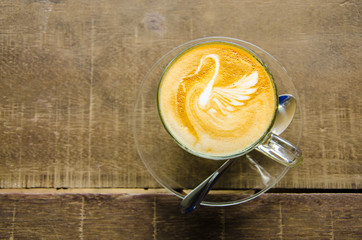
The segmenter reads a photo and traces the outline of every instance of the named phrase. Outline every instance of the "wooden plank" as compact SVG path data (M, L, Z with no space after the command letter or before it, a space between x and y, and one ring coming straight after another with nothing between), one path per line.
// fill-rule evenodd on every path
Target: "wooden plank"
M198 1L111 1L63 1L0 1L0 188L53 187L87 188L94 187L159 187L157 183L146 170L137 154L131 130L133 106L138 87L145 73L158 58L177 45L196 38L217 35L244 39L264 48L282 62L293 79L299 92L304 116L302 148L305 153L305 160L302 166L290 172L278 186L282 188L314 188L361 189L361 183L361 91L360 76L362 76L361 41L362 31L360 13L361 1L245 1L228 0L220 2ZM221 188L258 188L251 182L244 183L241 178L220 185ZM186 176L179 176L185 180L207 176L211 169L199 169Z
M105 194L60 194L0 193L0 239L7 239L159 239L290 239L362 239L362 221L361 194L265 194L258 198L241 205L226 207L203 207L188 215L182 215L178 209L180 199L172 195L165 193L137 194L133 193Z

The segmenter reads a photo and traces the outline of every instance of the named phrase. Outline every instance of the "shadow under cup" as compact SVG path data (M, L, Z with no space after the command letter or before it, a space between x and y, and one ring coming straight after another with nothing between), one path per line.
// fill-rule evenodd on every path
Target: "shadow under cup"
M298 102L298 94L291 80L284 69L275 58L257 46L241 40L236 39L215 37L195 40L182 45L172 50L162 57L150 70L143 81L139 89L139 94L136 102L133 123L133 128L137 149L142 161L155 179L164 187L176 195L182 198L188 193L188 189L193 189L218 168L225 161L218 161L212 160L206 156L201 156L195 153L191 154L183 149L183 145L175 141L165 128L159 118L157 99L157 91L160 80L167 66L181 53L193 46L207 42L223 42L232 43L248 50L263 61L265 68L273 74L275 84L278 88L278 94L292 94ZM214 186L215 191L211 191L202 205L217 206L224 206L238 204L255 198L275 185L288 171L289 167L276 161L270 160L273 156L262 154L258 151L252 150L265 139L271 139L270 130L273 125L274 119L262 138L255 143L249 148L236 155L223 158L239 158L223 177ZM301 137L302 114L298 106L293 121L281 136L298 145ZM232 193L224 194L223 189L233 189Z

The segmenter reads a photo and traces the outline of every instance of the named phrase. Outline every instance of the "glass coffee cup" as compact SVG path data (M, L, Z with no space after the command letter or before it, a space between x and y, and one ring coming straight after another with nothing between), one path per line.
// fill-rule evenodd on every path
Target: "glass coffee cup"
M211 41L211 40L194 45L177 55L168 65L163 73L158 87L157 102L160 118L165 128L179 146L194 155L208 159L221 160L235 158L246 154L255 149L272 159L289 167L293 167L299 164L303 158L302 152L295 146L286 140L271 132L278 111L278 96L276 84L270 71L263 61L254 53L241 45L226 41Z

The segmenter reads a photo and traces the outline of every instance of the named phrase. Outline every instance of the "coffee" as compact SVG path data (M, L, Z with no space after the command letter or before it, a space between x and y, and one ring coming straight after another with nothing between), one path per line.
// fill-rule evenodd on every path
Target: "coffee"
M158 91L158 108L162 122L167 130L182 147L197 155L215 159L233 156L247 151L260 141L273 123L277 107L277 95L273 80L267 69L255 55L241 46L225 42L209 42L194 46L178 55L167 67L161 79Z

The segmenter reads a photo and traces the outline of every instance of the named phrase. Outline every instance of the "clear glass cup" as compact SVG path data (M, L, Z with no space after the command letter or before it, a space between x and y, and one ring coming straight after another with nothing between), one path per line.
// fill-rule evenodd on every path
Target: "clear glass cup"
M141 84L134 109L133 128L136 146L141 159L152 176L164 187L179 197L183 198L189 190L194 188L216 170L224 161L220 160L214 160L198 157L183 150L172 138L165 129L158 115L157 102L157 90L159 82L166 67L180 53L194 45L211 41L224 41L237 44L249 49L262 60L273 76L279 94L291 94L296 98L298 105L293 121L285 132L280 135L297 146L300 144L302 120L298 95L293 83L285 70L277 60L264 50L250 43L237 39L221 37L210 37L191 41L177 47L167 53L153 65ZM227 172L216 184L213 189L201 204L211 206L227 206L242 203L252 199L265 192L276 184L288 171L290 167L272 160L257 150L253 150L246 155L242 155ZM222 194L217 189L221 190L230 189L234 190L232 194Z

